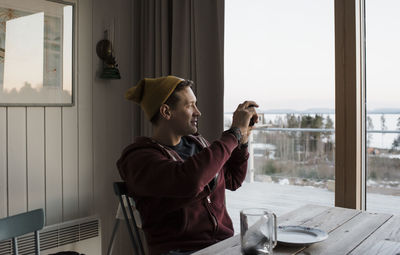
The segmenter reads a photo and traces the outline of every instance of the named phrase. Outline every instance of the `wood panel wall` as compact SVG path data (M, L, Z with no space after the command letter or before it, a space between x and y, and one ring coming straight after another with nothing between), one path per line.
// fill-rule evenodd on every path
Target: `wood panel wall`
M79 102L76 106L70 107L0 107L0 137L1 141L0 150L0 217L4 217L39 208L44 208L46 213L46 224L50 225L82 216L88 216L93 210L93 206L78 206L82 204L93 205L93 189L87 187L93 187L93 167L78 167L82 165L91 165L92 146L79 146L79 135L80 127L91 125L91 119L79 121L78 114L88 110L79 107ZM91 137L91 132L84 134ZM79 178L85 180L80 182Z
M92 54L92 0L82 0L76 3L77 16L76 29L77 48L75 54L76 61L75 72L75 104L71 107L54 107L50 106L28 107L0 107L0 218L38 208L44 208L46 216L46 226L94 214L94 179L93 162L92 85L93 81Z

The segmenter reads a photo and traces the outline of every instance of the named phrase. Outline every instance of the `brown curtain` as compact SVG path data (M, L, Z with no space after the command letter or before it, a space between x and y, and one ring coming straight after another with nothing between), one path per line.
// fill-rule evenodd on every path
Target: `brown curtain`
M224 15L224 0L135 0L133 17L134 27L134 69L137 80L147 77L156 77L170 74L193 80L195 84L194 90L197 96L199 108L203 115L199 122L199 131L207 138L211 140L218 138L223 130L223 75ZM134 120L135 135L151 135L151 124L137 107Z

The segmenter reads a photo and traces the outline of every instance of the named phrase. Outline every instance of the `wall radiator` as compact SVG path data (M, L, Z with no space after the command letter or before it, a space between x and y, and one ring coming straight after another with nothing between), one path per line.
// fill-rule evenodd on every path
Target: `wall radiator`
M95 217L88 217L44 227L39 233L40 239L40 249L43 251L88 239L99 236L99 220ZM34 254L34 233L18 237L18 250L20 255ZM0 255L9 255L13 253L12 240L8 240L0 242Z

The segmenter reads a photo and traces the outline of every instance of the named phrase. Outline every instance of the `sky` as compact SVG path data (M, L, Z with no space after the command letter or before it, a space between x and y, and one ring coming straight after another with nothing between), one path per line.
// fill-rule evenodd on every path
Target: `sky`
M43 55L44 33L44 12L13 19L6 22L6 34L5 47L6 51L5 55L4 74L4 83L3 88L6 90L10 90L14 88L18 90L24 86L25 82L29 82L32 87L42 86L43 82Z
M335 100L334 89L334 0L225 0L225 7L225 112L233 111L239 103L249 99L258 101L261 110L276 109L286 109L303 110L313 108L325 108L334 109ZM367 29L366 33L367 51L367 97L368 109L385 108L400 108L400 79L397 74L400 67L400 52L398 45L400 45L399 29L400 21L400 0L366 0Z
M28 82L32 88L43 88L43 75L47 75L44 69L45 54L44 49L45 36L55 37L50 31L45 34L45 12L38 12L33 14L24 16L6 21L5 51L4 66L4 80L3 87L4 91L9 91L15 88L17 92ZM72 6L64 6L58 4L55 8L61 9L63 21L62 22L63 28L53 28L53 30L60 29L62 32L62 56L59 57L63 63L61 64L62 70L57 70L63 77L63 82L62 86L63 90L71 93L72 89ZM49 56L55 52L51 47L51 41L48 51ZM58 61L50 57L48 57L49 61ZM52 24L49 24L50 29Z

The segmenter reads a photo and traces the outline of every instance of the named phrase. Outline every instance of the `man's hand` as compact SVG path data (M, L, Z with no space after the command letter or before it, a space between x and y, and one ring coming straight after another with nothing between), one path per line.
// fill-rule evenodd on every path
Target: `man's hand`
M259 106L256 102L252 101L246 101L243 103L238 105L237 109L236 110L233 115L233 118L231 128L235 127L240 129L242 136L240 143L243 144L248 142L248 138L254 126L250 126L250 121L251 119L253 123L258 123L258 116L255 110L255 108Z

